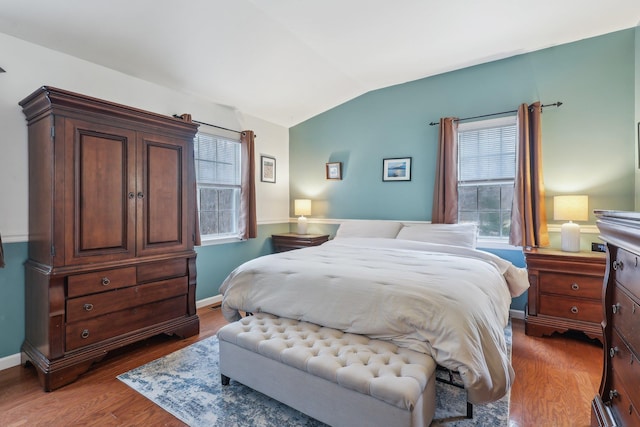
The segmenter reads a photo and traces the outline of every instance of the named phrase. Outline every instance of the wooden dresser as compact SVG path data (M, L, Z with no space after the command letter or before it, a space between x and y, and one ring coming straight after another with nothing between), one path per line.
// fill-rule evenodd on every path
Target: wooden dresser
M160 333L191 336L200 332L195 303L196 271L194 244L195 228L195 182L193 162L193 140L198 125L180 120L49 87L42 87L20 102L28 123L29 178L29 258L26 264L26 300L25 339L22 349L22 362L36 367L41 384L48 391L72 382L109 351Z
M574 253L551 249L538 249L524 250L531 287L528 292L528 299L525 328L526 335L538 336L549 335L555 332L565 332L569 330L581 331L591 338L602 339L601 321L603 317L602 310L602 287L605 270L605 254L596 252L582 252Z
M593 399L591 426L640 426L640 212L595 211L600 234L607 247L607 271L604 286L604 315L603 328L605 344L603 375L598 395Z

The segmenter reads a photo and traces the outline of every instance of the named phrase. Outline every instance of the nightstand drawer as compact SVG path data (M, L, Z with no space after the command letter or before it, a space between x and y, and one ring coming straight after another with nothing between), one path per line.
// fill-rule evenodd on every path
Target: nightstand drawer
M594 277L575 274L570 274L551 272L540 272L539 283L540 293L550 293L564 295L574 297L588 298L600 301L601 299L603 284L603 279L600 277Z
M552 316L575 320L598 323L602 321L603 315L603 309L600 301L584 300L560 296L540 295L540 302L539 313L543 315Z

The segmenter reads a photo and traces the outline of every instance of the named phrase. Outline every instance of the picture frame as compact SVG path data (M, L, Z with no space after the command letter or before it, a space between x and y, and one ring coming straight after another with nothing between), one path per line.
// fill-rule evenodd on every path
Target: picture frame
M261 182L276 183L276 161L275 157L268 156L264 155L261 155Z
M342 163L340 162L328 162L330 163L326 163L326 179L329 180L341 180L342 178Z
M383 174L382 181L411 181L411 169L412 157L403 157L401 158L387 158L383 159Z

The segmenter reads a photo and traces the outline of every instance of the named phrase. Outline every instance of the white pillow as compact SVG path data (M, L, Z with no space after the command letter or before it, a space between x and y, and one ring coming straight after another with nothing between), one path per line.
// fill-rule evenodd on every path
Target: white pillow
M399 222L378 220L358 220L341 223L336 233L335 238L365 237L376 238L396 238L403 224Z
M404 225L397 235L396 239L420 241L431 243L446 244L456 246L460 246L475 249L477 240L477 228L475 224L467 223L461 224L414 224Z

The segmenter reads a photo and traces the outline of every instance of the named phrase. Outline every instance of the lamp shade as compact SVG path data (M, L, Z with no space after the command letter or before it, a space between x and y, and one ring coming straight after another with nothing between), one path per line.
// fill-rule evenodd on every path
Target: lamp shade
M566 195L564 196L554 196L554 219L559 220L568 221L561 226L561 247L563 251L572 252L580 252L580 226L570 221L584 221L588 220L588 196L584 195Z
M563 196L554 196L554 220L577 221L588 221L588 196L584 195L565 195Z
M311 200L307 199L295 199L294 202L294 214L297 215L302 215L302 216L311 214Z

